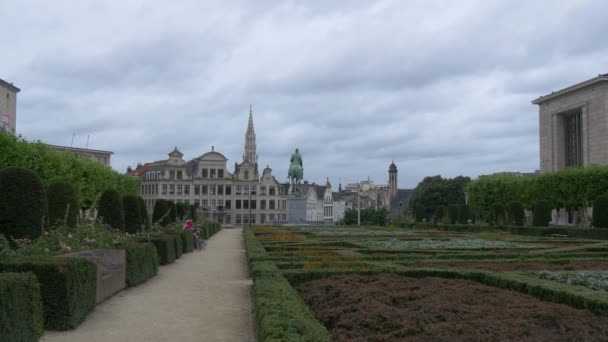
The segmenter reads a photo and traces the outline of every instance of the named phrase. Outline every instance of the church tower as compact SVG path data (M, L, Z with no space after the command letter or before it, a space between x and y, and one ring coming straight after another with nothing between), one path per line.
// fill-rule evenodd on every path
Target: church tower
M257 164L258 156L256 150L256 137L254 129L252 113L252 106L250 106L250 110L249 117L248 126L245 137L245 153L243 156L243 162L247 161L252 164Z
M389 195L391 200L394 199L397 193L398 186L397 177L398 171L394 161L390 164L388 174L389 172Z

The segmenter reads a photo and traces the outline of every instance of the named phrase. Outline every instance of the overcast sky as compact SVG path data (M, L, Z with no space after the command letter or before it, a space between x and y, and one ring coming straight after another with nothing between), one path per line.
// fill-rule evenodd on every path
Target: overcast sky
M608 72L608 2L604 1L312 1L167 1L5 0L0 7L0 30L3 42L0 58L0 78L18 86L17 131L28 139L69 146L75 132L74 146L92 148L113 151L112 167L123 173L129 165L168 158L167 154L177 145L188 161L210 150L212 145L227 157L229 171L242 159L249 107L253 103L260 169L269 164L278 180L285 181L291 152L298 146L303 156L306 180L322 182L329 176L333 184L354 182L369 177L377 183L387 183L387 168L393 159L399 170L399 188L412 188L425 176L475 176L500 171L532 171L539 168L538 108L529 102L537 97Z

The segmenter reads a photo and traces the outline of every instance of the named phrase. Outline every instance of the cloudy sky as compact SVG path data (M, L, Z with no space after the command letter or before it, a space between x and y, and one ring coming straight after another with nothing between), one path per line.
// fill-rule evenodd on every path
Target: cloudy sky
M89 136L89 148L114 151L113 168L123 172L129 164L164 159L176 145L190 160L210 150L212 145L229 159L229 171L242 157L249 105L253 104L260 166L271 165L278 180L285 180L291 152L298 146L303 154L306 178L312 181L352 182L370 177L377 183L387 183L387 169L393 159L399 168L399 187L414 187L425 175L472 176L501 171L532 171L539 168L538 109L529 102L535 98L608 71L608 2L604 1L337 1L170 1L6 0L0 7L0 30L3 42L0 60L0 77L22 89L18 96L17 131L28 139L69 146L75 132L74 147L84 147Z

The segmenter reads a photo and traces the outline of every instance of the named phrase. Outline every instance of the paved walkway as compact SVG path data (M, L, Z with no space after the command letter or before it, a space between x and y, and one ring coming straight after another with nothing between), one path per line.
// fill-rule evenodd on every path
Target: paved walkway
M202 251L185 254L173 264L161 267L158 275L140 286L124 290L99 305L76 330L62 332L46 331L41 341L46 342L99 342L103 341L122 342L131 342L174 341L178 342L199 341L255 341L250 295L251 281L248 276L247 266L241 229L223 229L209 240L206 249Z

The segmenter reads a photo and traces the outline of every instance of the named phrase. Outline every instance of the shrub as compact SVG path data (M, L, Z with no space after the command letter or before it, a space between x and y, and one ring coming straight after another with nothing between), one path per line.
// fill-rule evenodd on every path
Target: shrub
M534 207L533 220L533 226L540 227L544 227L548 226L551 219L551 209L552 211L551 205L546 201L540 200L535 203Z
M415 208L415 221L418 222L422 222L425 218L426 214L424 206L420 205L417 205Z
M147 231L150 227L150 223L149 216L144 199L142 197L138 196L137 198L138 200L140 216L140 221L143 226Z
M183 247L183 253L188 253L193 251L194 249L194 235L192 230L183 230L181 234L182 243Z
M170 209L167 201L163 199L157 199L154 204L153 212L152 217L152 223L155 224L157 223L162 225L165 215L168 215Z
M458 220L457 218L458 223L463 224L467 224L469 219L471 219L471 215L469 206L465 204L463 204L458 206Z
M135 233L142 230L142 225L139 200L137 196L131 195L123 196L124 222L125 220L125 230L130 233Z
M442 205L436 207L435 211L433 215L433 221L436 223L440 223L444 221L445 214L446 210L446 207Z
M164 265L173 263L176 259L174 238L169 236L161 235L156 236L151 236L149 240L152 244L156 247L159 259L160 265Z
M168 236L173 239L175 254L176 259L180 258L183 253L183 247L182 238L180 233L175 233L173 234L165 234Z
M43 223L47 222L47 196L41 178L33 171L28 169L16 167L9 167L4 169L0 170L0 233L15 238L28 238L33 239L38 237L41 233Z
M592 221L592 225L597 228L608 228L608 196L604 195L597 197L594 202L593 205Z
M177 203L176 206L176 217L179 221L183 221L188 215L189 217L189 204L183 203Z
M502 204L498 203L493 203L492 208L490 222L496 225L502 225L506 223L505 207Z
M84 320L89 312L96 306L96 265L87 259L76 258L24 257L0 261L0 272L33 272L40 283L41 294L44 311L44 325L46 329L55 330L63 330L75 328Z
M120 194L115 190L107 190L102 193L99 203L98 210L98 216L102 217L102 222L103 222L109 225L113 228L123 231L125 230L125 222L123 204L122 198Z
M63 181L59 181L51 184L47 191L49 221L52 226L60 222L72 228L76 226L79 213L79 209L78 195L75 189L70 183Z
M131 242L121 245L120 248L125 248L126 254L126 282L128 286L136 286L143 283L158 273L159 261L159 256L156 248L153 243L144 243Z
M42 304L40 296L40 285L34 274L30 273L4 273L0 275L0 341L21 341L26 342L30 341L34 342L38 341L43 332L43 319Z
M168 201L169 207L170 207L170 211L168 219L169 219L168 223L172 223L176 221L177 219L177 208L176 203L172 201Z
M456 204L449 204L447 208L447 219L450 224L454 224L457 222L458 216L458 205Z
M523 206L520 202L516 201L513 201L508 204L507 208L508 214L508 223L512 225L519 226L523 226L525 218L525 215Z

